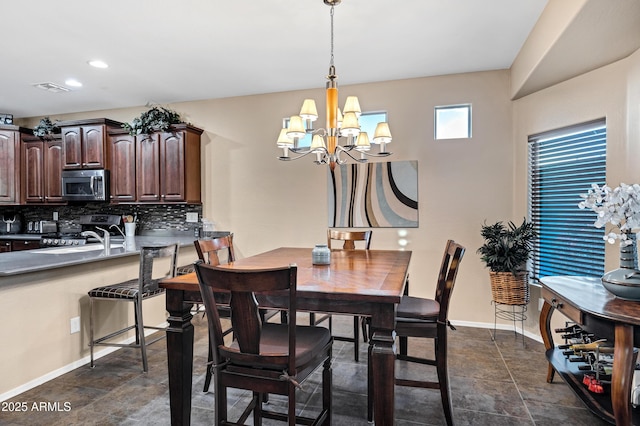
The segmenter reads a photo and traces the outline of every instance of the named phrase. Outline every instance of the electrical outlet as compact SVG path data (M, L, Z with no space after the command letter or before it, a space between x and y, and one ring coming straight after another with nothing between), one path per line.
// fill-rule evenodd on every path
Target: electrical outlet
M186 215L186 222L197 223L198 221L198 213L196 212L187 212Z
M70 333L72 334L80 332L80 317L75 317L70 319Z
M53 212L53 216L52 220L54 221L57 221L59 219L58 212L56 211Z

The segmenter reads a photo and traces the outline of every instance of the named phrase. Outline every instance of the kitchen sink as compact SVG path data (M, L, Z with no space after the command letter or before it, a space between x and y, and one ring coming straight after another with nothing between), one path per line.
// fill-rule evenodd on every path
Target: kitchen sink
M90 251L104 250L104 244L87 244L82 246L70 247L60 247L43 250L31 251L32 253L39 254L63 254L80 253ZM124 246L121 244L111 244L110 248L121 248Z

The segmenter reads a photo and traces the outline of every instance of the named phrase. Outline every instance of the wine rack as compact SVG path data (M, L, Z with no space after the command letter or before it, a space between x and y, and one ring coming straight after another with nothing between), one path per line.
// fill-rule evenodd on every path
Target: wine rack
M587 330L582 325L568 320L563 329L555 329L555 334L564 342L546 351L547 359L554 369L581 399L592 412L604 421L615 424L611 399L611 379L614 347L612 342ZM632 424L640 424L640 410L632 409Z

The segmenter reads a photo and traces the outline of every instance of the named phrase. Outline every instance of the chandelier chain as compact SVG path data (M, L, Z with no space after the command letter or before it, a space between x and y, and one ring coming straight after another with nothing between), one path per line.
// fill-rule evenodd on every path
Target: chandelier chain
M330 18L331 24L330 28L331 34L331 39L330 37L331 42L330 49L331 53L330 60L330 66L334 66L334 7L332 4L331 8L330 13L331 20Z

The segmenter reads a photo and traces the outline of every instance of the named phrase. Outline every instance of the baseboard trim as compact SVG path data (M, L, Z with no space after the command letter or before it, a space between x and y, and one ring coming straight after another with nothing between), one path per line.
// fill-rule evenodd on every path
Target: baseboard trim
M450 321L453 325L457 325L467 327L483 328L493 330L495 324L491 323L478 322L460 321L454 321ZM538 342L543 343L542 337L539 335L526 330L524 330L524 335L529 338ZM496 324L495 328L499 330L506 330L513 331L513 325L507 324ZM516 333L522 334L520 329L520 331L516 330Z
M90 354L80 359L55 370L8 391L0 395L0 401L5 401L29 390L67 373L85 365L90 364ZM122 348L116 347L105 347L104 349L96 350L94 353L94 360L101 358ZM135 336L125 339L117 343L127 344L135 342ZM145 331L145 337L158 331L150 330ZM164 323L157 326L159 327L167 327L169 323Z

